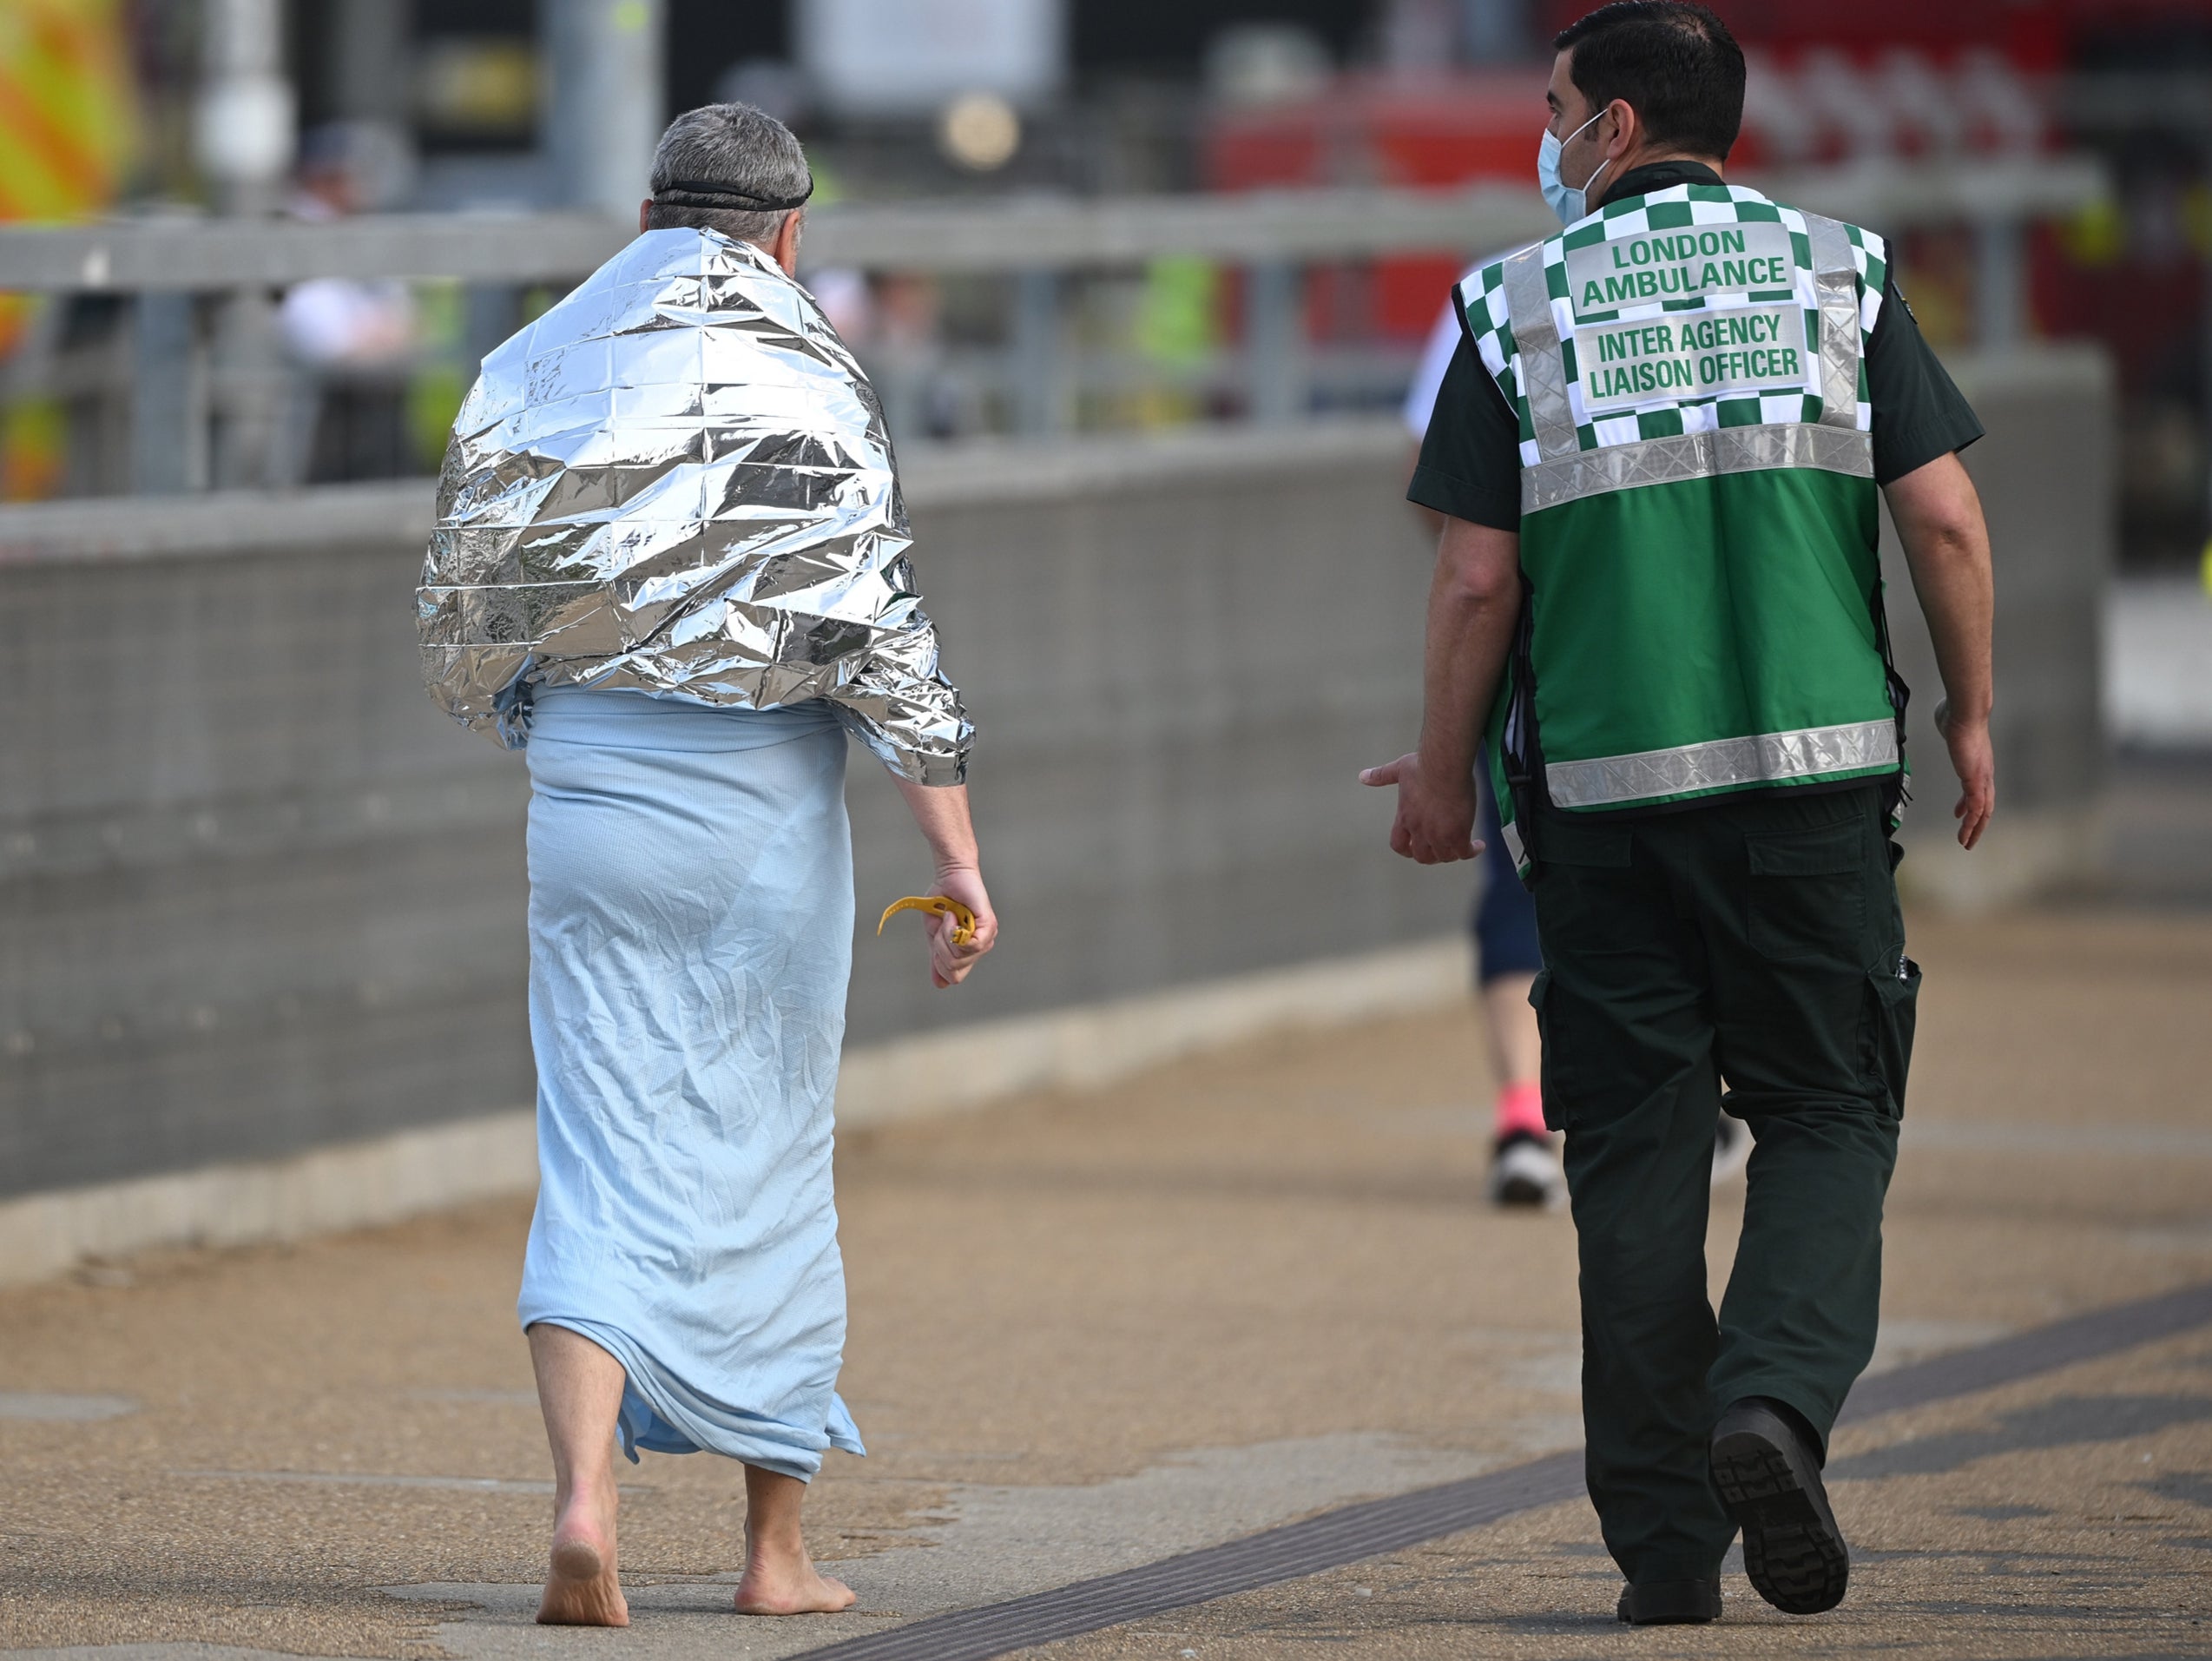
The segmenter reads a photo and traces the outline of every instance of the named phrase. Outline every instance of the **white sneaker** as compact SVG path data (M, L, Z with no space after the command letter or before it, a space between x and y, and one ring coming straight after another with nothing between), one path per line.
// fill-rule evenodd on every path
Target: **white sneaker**
M1554 1209L1564 1200L1564 1176L1550 1137L1540 1137L1526 1132L1517 1132L1502 1138L1494 1155L1489 1183L1489 1200L1498 1207Z
M1748 1127L1741 1120L1722 1113L1717 1121L1711 1171L1711 1184L1716 1188L1742 1173L1754 1145Z

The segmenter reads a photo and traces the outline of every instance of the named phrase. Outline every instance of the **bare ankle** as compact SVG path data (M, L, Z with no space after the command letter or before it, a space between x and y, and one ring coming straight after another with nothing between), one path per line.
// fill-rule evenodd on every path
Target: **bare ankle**
M579 1479L556 1488L555 1507L556 1516L564 1516L574 1511L610 1514L617 1509L619 1501L618 1491L611 1477L594 1479Z
M775 1562L806 1561L807 1554L802 1533L799 1530L781 1528L759 1532L748 1526L746 1531L746 1545L748 1559Z

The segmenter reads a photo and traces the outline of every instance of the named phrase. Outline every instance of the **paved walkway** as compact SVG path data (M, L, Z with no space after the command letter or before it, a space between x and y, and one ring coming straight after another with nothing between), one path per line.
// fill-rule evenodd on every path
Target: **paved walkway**
M1483 1060L1470 1018L1452 1013L1268 1045L1175 1066L1116 1088L852 1138L839 1176L854 1315L845 1389L874 1453L832 1461L810 1506L814 1541L863 1595L859 1613L777 1624L726 1614L742 1509L734 1471L719 1461L648 1457L628 1487L622 1552L636 1625L620 1635L531 1626L550 1487L511 1302L526 1209L512 1204L293 1248L142 1260L0 1298L0 1646L130 1661L258 1652L393 1658L776 1657L1152 1562L1346 1504L1511 1467L1577 1441L1571 1237L1564 1217L1495 1215L1481 1207ZM1734 1579L1721 1628L1625 1632L1610 1625L1616 1583L1583 1501L1563 1501L1348 1567L1111 1627L1052 1646L1077 1657L1393 1656L1785 1655L1897 1651L1940 1657L2204 1655L2212 1644L2212 1326L1849 1428L1836 1447L1836 1505L1857 1550L1852 1599L1832 1618L1787 1620ZM2212 917L2074 913L1915 929L1929 978L1905 1160L1893 1194L1883 1367L1995 1341L2080 1311L2212 1280ZM1723 1270L1739 1196L1723 1192L1714 1216L1715 1261Z

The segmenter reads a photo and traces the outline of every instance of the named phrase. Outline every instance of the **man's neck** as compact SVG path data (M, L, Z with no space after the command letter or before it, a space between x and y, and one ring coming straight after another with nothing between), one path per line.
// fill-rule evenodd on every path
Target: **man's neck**
M1617 193L1617 183L1640 169L1670 164L1694 166L1709 169L1717 176L1723 176L1723 163L1713 158L1671 149L1655 149L1624 158L1604 190L1602 201L1614 200Z
M1674 149L1655 148L1650 150L1624 157L1619 165L1619 171L1624 175L1638 168L1672 162L1688 163L1708 168L1717 175L1724 174L1724 162L1711 157Z

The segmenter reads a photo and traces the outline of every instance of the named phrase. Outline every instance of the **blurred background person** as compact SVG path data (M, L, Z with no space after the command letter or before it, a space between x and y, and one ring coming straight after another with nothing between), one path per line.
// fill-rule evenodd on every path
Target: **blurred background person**
M400 280L327 277L299 283L286 290L278 312L282 339L295 366L295 416L288 429L292 443L304 447L284 469L286 477L306 482L399 477L416 470L406 426L406 399L418 342L418 311L411 286ZM296 184L286 208L291 217L311 223L327 223L390 207L405 199L411 187L411 160L387 126L369 122L336 122L314 129L302 140Z

